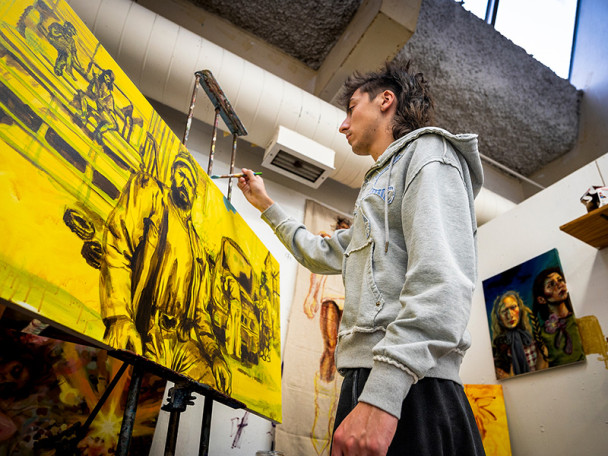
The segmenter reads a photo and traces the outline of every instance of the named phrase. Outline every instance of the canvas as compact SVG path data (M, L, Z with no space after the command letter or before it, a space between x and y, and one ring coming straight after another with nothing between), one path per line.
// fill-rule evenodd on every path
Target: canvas
M251 411L279 422L281 418L279 303L279 267L274 258L120 68L66 3L60 0L11 0L0 3L0 220L0 298L6 303L96 344L131 351L243 403Z
M126 370L99 411L88 430L82 427L122 364L107 354L104 350L10 330L0 330L0 369L2 380L0 387L0 454L37 455L109 455L114 453L116 447L128 391L128 384L132 368ZM150 448L166 382L150 373L143 376L131 445L132 451L147 454Z
M584 360L585 355L569 292L557 250L553 249L483 281L483 286L496 374L498 380Z
M486 456L509 456L512 454L502 385L486 385L464 384L464 390L472 409L481 437Z
M277 427L276 438L276 448L289 454L328 456L342 377L335 371L334 352L337 339L337 332L344 303L344 288L341 275L321 275L312 273L302 266L298 266L297 277L286 340L284 368L284 420L282 425ZM334 230L350 226L350 220L339 213L313 201L307 199L304 221L309 230L322 236L330 236Z

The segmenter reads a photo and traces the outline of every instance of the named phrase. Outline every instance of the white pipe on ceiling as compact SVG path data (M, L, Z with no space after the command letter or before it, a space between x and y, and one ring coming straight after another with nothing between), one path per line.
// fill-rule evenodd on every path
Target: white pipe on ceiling
M280 124L335 151L334 171L330 178L353 188L359 187L365 173L372 163L371 158L354 155L345 138L338 130L345 115L344 111L247 61L130 0L67 0L73 8L143 94L179 111L188 113L193 87L195 71L210 69L249 133L246 138L249 142L265 147L270 143ZM514 206L510 201L484 189L476 201L478 223L488 220ZM208 124L213 124L215 113L211 103L198 103L193 116Z

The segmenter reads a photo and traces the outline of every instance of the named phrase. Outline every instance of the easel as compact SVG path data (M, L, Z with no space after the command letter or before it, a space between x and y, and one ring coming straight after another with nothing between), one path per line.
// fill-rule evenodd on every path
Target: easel
M124 369L128 365L134 365L116 451L116 456L127 456L134 424L138 398L144 373L151 373L174 383L168 394L167 403L162 406L162 410L170 412L170 417L165 444L165 456L174 456L181 412L185 411L188 405L194 405L194 392L204 396L204 403L202 425L199 449L199 456L208 456L212 408L213 400L223 403L232 408L245 408L244 404L212 389L208 386L197 382L131 352L122 350L109 352L114 357L123 361ZM99 409L106 397L105 392L95 410ZM115 377L116 383L124 371L122 367ZM86 422L92 422L94 416Z

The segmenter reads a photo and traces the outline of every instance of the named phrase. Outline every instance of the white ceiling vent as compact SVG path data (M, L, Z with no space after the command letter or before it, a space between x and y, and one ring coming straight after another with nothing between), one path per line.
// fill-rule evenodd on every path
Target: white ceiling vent
M334 169L334 163L335 151L285 127L279 126L270 144L264 154L262 166L289 177L296 181L317 189L329 176Z

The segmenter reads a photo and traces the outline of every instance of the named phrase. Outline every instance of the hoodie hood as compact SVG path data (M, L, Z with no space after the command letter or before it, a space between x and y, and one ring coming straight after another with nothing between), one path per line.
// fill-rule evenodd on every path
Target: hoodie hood
M478 148L477 134L459 134L455 135L443 129L436 127L425 127L414 131L394 141L378 159L366 174L366 178L377 169L381 168L388 164L388 176L384 190L385 197L384 200L384 252L387 253L389 248L389 222L388 207L389 195L391 187L391 175L395 161L398 159L398 153L411 142L426 134L436 134L443 138L445 148L445 141L450 143L458 155L462 157L469 170L473 199L478 195L483 183L483 171ZM470 204L473 205L472 199Z
M464 159L468 166L470 172L473 195L477 196L483 184L483 171L478 148L478 135L474 134L453 134L445 130L438 127L425 127L409 133L394 141L378 159L368 172L381 167L395 156L396 153L402 149L409 143L425 134L437 134L445 138Z

